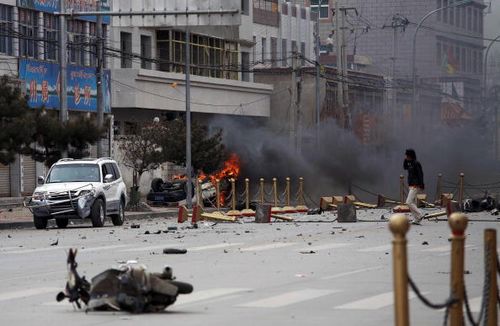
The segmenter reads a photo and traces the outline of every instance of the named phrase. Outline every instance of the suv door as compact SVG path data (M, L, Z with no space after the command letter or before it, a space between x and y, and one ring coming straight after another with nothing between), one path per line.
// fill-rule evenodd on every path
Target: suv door
M110 182L104 184L103 188L106 198L106 208L107 214L113 213L118 211L119 203L119 195L118 190L119 181L111 163L104 163L102 166L103 183L105 177L109 174L113 176Z

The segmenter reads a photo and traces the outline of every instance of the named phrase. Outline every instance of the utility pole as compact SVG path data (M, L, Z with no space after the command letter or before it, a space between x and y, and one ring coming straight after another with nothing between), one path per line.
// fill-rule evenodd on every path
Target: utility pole
M61 123L65 123L68 119L67 94L67 50L66 17L62 14L59 18L59 63L60 67L59 78L59 90L60 110L59 115ZM65 0L59 0L61 12L65 12Z
M296 128L297 122L297 50L295 46L292 50L292 65L291 88L291 99L289 121L289 142L290 148L295 150L297 147L297 132Z
M316 135L317 145L320 146L320 112L321 108L320 87L320 46L319 23L319 10L317 16L315 27L315 39L316 71L315 86L316 96L315 100L316 118Z
M192 168L191 145L191 121L190 98L190 89L191 85L190 80L190 34L189 27L186 27L185 38L185 63L186 103L186 164L187 186L187 192L186 203L188 208L191 209L192 207Z
M96 31L97 37L96 41L97 67L96 75L97 89L97 129L102 130L104 123L104 112L103 79L104 53L104 38L102 25L103 23L103 16L100 15L96 17ZM97 157L103 157L103 140L101 136L97 142ZM101 12L101 1L97 1L97 6L96 10Z
M346 130L351 128L351 115L349 106L348 85L346 80L348 76L347 61L347 44L345 33L346 28L345 25L345 17L348 11L355 11L356 15L358 14L357 9L353 7L340 7L339 2L336 0L335 7L335 26L337 65L337 75L340 76L337 85L337 101L339 109L342 110L343 116L344 117L343 126Z

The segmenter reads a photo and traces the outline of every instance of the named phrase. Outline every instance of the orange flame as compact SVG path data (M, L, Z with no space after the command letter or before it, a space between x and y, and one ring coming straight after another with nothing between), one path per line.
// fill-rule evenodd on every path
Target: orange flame
M219 171L211 175L207 175L202 172L198 177L199 180L203 182L209 178L212 184L215 186L217 180L222 181L220 180L227 179L236 178L239 176L241 167L240 159L236 153L232 153L227 161L224 162L223 168ZM225 200L228 194L222 189L220 192L219 202L222 206L225 204Z

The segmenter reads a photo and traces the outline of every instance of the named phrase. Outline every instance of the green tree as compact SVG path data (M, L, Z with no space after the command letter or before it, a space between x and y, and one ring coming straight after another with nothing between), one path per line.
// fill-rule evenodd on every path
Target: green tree
M197 122L193 122L191 127L192 157L192 165L195 171L201 170L205 173L209 174L219 170L222 166L223 162L227 160L229 155L227 150L222 142L223 130L218 130L212 134L210 134L208 127ZM184 120L180 119L176 119L171 121L166 121L163 123L165 130L163 139L161 143L166 161L180 165L185 165L186 159L186 125Z
M34 121L30 113L27 101L22 95L20 89L11 82L8 77L5 76L0 79L0 163L6 165L14 162L17 154L21 152L29 144L31 139L29 131L33 129Z

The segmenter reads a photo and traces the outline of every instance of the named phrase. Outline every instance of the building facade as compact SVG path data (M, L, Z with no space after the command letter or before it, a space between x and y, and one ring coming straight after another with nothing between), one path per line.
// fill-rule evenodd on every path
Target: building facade
M0 73L7 76L29 96L29 105L34 108L43 106L49 109L59 110L59 97L57 91L59 83L59 21L55 13L61 10L57 1L0 0ZM97 111L96 94L96 64L95 49L97 37L95 17L83 17L68 20L66 33L68 44L68 86L67 91L70 116L81 114L93 114ZM27 156L18 155L17 161L8 166L0 165L0 196L5 197L31 194L36 185L37 176L43 174L45 169L42 163L37 163ZM93 10L97 9L97 0L82 2L66 1L65 6L76 11ZM109 10L108 1L102 1L102 9ZM104 31L108 31L108 24L105 18ZM106 33L102 37L107 38Z

